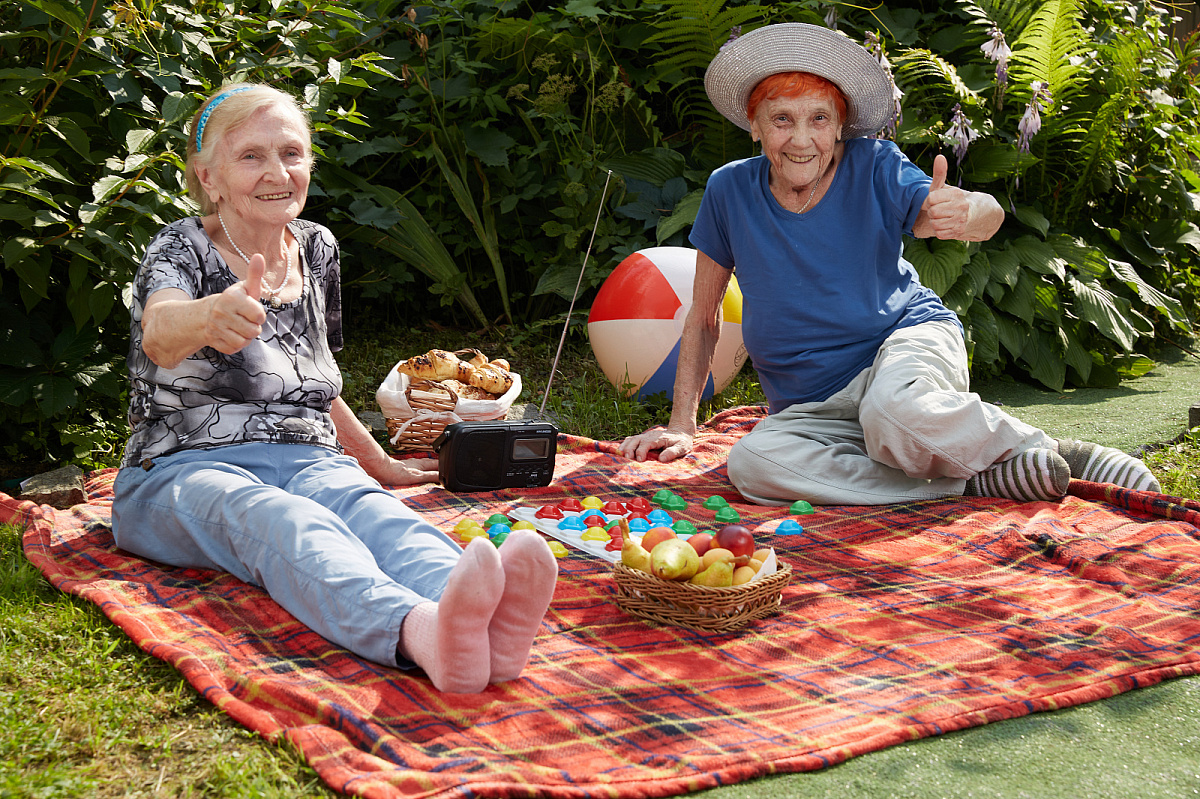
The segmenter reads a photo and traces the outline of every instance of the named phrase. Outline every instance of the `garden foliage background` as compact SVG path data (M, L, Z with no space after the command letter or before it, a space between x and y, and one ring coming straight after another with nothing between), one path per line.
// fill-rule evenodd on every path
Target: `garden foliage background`
M976 377L1010 371L1057 390L1067 385L1108 385L1150 369L1157 345L1190 332L1200 290L1200 93L1192 74L1200 62L1200 33L1171 37L1171 9L1146 3L1055 0L1000 2L889 2L877 8L806 1L753 4L736 0L378 1L257 0L217 2L0 0L0 447L10 460L68 459L89 467L111 464L124 437L124 355L128 339L127 288L146 242L165 223L195 211L181 179L188 121L205 97L225 81L256 80L295 92L313 110L318 166L305 216L330 226L342 243L345 293L353 324L560 327L597 219L581 306L625 254L656 244L683 244L712 168L753 153L748 136L716 115L703 94L703 68L731 34L781 20L830 25L874 49L895 76L900 114L890 135L927 172L938 152L951 159L951 182L995 195L1011 213L999 234L988 243L912 241L906 256L965 323Z

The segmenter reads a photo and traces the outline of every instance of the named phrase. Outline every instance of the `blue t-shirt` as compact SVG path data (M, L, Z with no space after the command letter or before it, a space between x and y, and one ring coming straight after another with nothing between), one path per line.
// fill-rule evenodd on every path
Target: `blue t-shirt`
M843 156L827 192L818 205L801 216L781 207L768 188L769 160L761 156L730 163L712 173L690 237L691 243L721 266L735 270L743 297L742 330L745 347L756 369L773 414L797 403L823 401L844 388L860 371L871 365L882 342L897 329L935 320L959 320L932 291L921 285L914 267L902 258L902 236L911 232L932 181L890 141L859 138L846 141Z

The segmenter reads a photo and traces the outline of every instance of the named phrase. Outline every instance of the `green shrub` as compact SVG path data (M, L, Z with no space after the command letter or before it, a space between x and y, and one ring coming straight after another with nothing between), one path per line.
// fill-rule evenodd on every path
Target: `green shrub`
M592 291L625 255L653 244L683 245L711 169L752 152L749 137L713 112L702 91L703 68L734 29L787 20L821 23L828 8L806 0L758 5L717 0L518 2L514 0L436 0L409 5L391 0L201 0L197 2L0 0L0 229L4 234L0 314L0 448L9 460L68 459L92 466L112 462L123 438L124 357L129 321L124 295L146 241L165 223L195 211L180 180L187 120L206 96L227 80L258 80L293 91L313 109L318 164L305 216L330 226L343 244L343 278L351 326L365 317L380 324L537 328L560 319L578 284L584 309ZM860 42L875 35L904 94L897 142L922 167L955 145L950 126L956 104L979 134L951 175L966 188L990 191L1013 213L999 235L989 243L913 242L906 251L925 279L965 321L977 375L1015 369L1049 386L1106 384L1149 368L1155 338L1188 328L1198 292L1200 97L1188 74L1200 58L1198 39L1170 43L1163 13L1147 3L947 3L933 12L903 2L870 9L838 4L838 27ZM1036 79L1050 86L1039 131L1024 153L1018 130ZM998 92L994 65L980 49L995 25L1014 47L1004 94Z

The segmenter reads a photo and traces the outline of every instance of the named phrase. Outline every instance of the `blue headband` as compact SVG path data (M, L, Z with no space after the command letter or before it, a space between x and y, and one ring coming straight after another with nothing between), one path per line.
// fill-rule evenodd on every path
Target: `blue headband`
M218 105L232 95L249 90L254 87L247 86L243 86L220 93L210 101L198 120L195 141L197 154L201 151L201 145L204 128L209 117Z

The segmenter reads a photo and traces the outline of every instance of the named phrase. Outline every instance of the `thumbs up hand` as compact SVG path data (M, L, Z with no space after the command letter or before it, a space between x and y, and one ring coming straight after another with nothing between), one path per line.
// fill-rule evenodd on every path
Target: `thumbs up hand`
M918 219L913 228L915 234L919 237L933 236L944 240L983 241L989 239L998 230L1004 219L1004 211L991 195L978 192L970 192L954 186L947 186L948 161L943 154L935 157L929 194L923 205Z
M262 293L262 277L265 270L265 258L259 253L250 258L245 279L234 284L221 293L213 296L205 326L207 340L210 346L225 354L232 354L241 350L262 333L262 324L266 319L266 311L260 301Z

